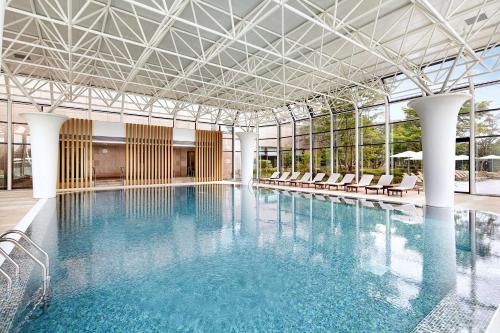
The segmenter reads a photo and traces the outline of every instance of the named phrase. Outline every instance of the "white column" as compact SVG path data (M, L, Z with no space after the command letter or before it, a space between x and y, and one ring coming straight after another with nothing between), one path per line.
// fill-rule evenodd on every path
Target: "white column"
M452 207L454 202L454 185L456 133L457 117L460 109L464 102L472 97L468 94L444 94L421 97L411 101L408 105L416 111L420 119L422 131L423 167L426 204L430 206L443 207Z
M248 185L253 177L253 170L256 145L257 134L252 132L238 132L237 134L240 140L241 154L241 181L242 185Z
M56 196L56 187L58 163L58 150L59 134L61 126L68 117L61 115L48 113L37 112L33 113L23 113L20 115L27 120L30 129L31 141L32 175L33 179L33 198L51 198Z

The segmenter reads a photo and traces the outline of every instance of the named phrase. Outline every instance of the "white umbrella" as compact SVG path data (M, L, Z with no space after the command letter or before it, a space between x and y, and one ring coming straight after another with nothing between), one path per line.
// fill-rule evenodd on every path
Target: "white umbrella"
M469 156L465 155L457 155L456 157L455 155L455 160L457 161L464 160L468 160L469 158Z
M488 155L486 156L480 157L477 159L484 160L500 160L500 156L496 155Z
M415 156L416 152L412 151L405 151L400 153L392 155L391 156L391 157L398 158L411 158Z
M411 159L417 155L418 153L415 152L410 150L411 151L405 151L397 154L391 155L391 157L398 158L406 158L407 160ZM407 171L409 174L409 161L407 164Z
M417 152L416 152L413 157L409 158L409 160L422 160L423 158L423 152L421 151Z

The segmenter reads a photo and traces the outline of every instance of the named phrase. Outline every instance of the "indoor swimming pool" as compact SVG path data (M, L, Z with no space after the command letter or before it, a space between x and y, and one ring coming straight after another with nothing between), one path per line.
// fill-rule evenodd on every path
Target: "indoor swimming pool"
M440 323L443 316L468 332L483 331L500 301L500 218L496 215L475 211L428 208L260 189L251 189L234 185L199 185L72 193L62 194L46 203L45 213L35 219L29 231L49 253L51 260L51 298L48 308L32 311L21 303L9 330L17 332L410 332ZM39 283L35 269L26 291L24 302Z

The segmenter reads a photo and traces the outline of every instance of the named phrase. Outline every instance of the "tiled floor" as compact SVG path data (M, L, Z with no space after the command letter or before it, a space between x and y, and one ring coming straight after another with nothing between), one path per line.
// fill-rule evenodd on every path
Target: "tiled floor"
M22 218L35 204L38 200L32 198L32 190L30 189L28 190L20 190L4 191L0 191L0 232L10 229L14 228L16 225Z

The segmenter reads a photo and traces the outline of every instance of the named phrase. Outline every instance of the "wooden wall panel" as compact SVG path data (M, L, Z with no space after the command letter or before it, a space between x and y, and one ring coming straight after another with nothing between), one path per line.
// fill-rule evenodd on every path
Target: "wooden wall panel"
M162 184L171 182L173 175L172 159L173 149L173 133L172 128L159 126L135 124L126 124L126 175L125 179L127 185L139 185Z
M92 186L92 121L84 119L69 119L63 125L60 132L59 149L58 155L59 159L58 166L58 180L57 184L59 189L83 188Z
M195 180L201 182L222 180L222 138L222 132L214 131L196 130L195 137Z

